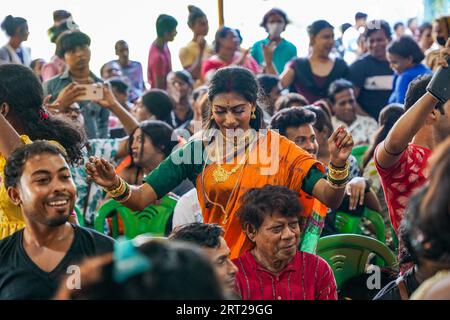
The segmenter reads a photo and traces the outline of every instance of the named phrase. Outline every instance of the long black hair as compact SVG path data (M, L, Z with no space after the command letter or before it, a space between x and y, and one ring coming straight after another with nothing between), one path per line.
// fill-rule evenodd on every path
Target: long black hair
M66 150L70 164L77 164L81 162L82 158L81 150L85 144L85 137L83 133L78 130L72 125L64 120L54 117L46 112L43 106L43 89L39 80L31 69L17 64L0 65L0 105L6 103L9 107L9 111L6 117L19 124L24 131L19 134L25 134L32 140L54 140L60 143Z
M223 93L228 93L233 92L241 95L249 102L256 106L255 114L256 118L250 120L250 127L257 131L265 127L263 116L263 112L261 108L258 104L259 97L262 97L258 83L254 75L247 69L240 67L227 67L218 70L214 75L210 83L208 90L208 99L211 104L216 95ZM212 108L210 108L208 114L209 121L206 124L205 129L217 128L217 125L213 119L211 119L212 115Z
M157 120L147 120L142 122L138 126L129 137L129 154L131 154L131 147L133 143L133 136L136 130L139 129L148 137L149 137L154 147L160 151L167 157L171 154L173 150L178 143L178 141L173 139L173 133L174 131L170 125L163 121ZM144 139L141 139L141 151L142 155L144 151L143 147Z

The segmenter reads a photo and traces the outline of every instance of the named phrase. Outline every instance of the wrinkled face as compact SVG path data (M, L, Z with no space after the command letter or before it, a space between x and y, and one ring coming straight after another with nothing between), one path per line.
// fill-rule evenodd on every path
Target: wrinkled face
M85 45L83 46L78 46L75 48L69 51L65 52L64 56L64 60L68 66L69 70L84 70L85 68L89 68L89 64L91 55L91 52L89 46Z
M387 54L387 58L390 64L391 69L393 69L397 74L401 74L406 70L412 67L413 65L412 57L405 58L400 56L396 54L392 54L388 52Z
M250 128L250 123L252 111L256 107L249 102L240 94L233 92L221 93L214 96L212 103L212 112L214 120L224 135L227 130L234 130L241 129L245 131Z
M205 36L208 34L209 28L208 20L206 16L203 16L196 19L194 24L191 29L192 29L195 34Z
M143 134L142 130L139 128L135 130L133 135L131 147L133 162L140 167L146 167L153 163L153 158L154 160L155 156L161 152L156 148L155 148L151 140L147 135Z
M135 117L138 122L140 122L154 118L154 115L149 112L142 102L142 98L139 98L136 103L132 110L132 113Z
M300 234L300 229L297 217L289 217L291 218L284 217L278 213L274 213L270 216L266 216L265 220L258 230L255 233L252 240L255 244L255 250L256 250L270 261L283 261L292 259L296 253Z
M342 121L349 125L355 121L356 117L356 100L353 89L346 89L334 95L335 102L333 106L336 118Z
M228 246L223 237L220 237L220 243L219 247L215 248L209 248L207 247L203 248L213 264L219 278L225 290L229 293L235 292L236 288L236 284L235 280L237 268L234 264L230 259L230 250Z
M370 35L366 41L366 44L371 55L377 59L380 60L385 60L386 58L386 48L389 43L389 39L386 36L385 32L381 29L376 31L371 34Z
M128 59L129 55L129 48L127 43L123 42L122 42L118 44L116 48L116 54L119 58L120 59Z
M69 167L65 160L62 156L48 153L42 153L29 158L24 165L24 169L18 186L14 188L9 188L8 192L11 198L11 193L16 194L19 200L19 204L26 219L31 223L40 224L48 226L58 226L65 223L73 210L75 204L76 194L76 188L71 176Z
M332 50L334 46L335 41L334 40L334 33L333 29L329 28L326 28L322 30L314 37L313 36L312 43L313 49L323 53L324 55L328 55Z
M313 126L310 124L306 124L296 127L288 127L286 130L286 137L300 147L311 154L313 157L317 158L318 151L319 147Z

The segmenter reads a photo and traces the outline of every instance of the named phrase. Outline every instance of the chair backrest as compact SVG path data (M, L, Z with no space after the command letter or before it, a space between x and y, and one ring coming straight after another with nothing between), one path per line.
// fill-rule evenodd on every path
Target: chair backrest
M351 154L356 158L358 163L359 167L362 167L363 163L363 160L365 152L368 150L369 146L370 145L358 145L354 147L353 148Z
M386 231L384 221L380 213L377 212L366 207L363 212L361 216L349 213L343 212L336 212L336 219L335 223L336 229L339 234L361 234L362 229L361 228L362 219L363 217L370 221L374 228L376 237L380 242L386 243Z
M149 233L155 236L165 236L168 223L172 216L176 205L178 200L179 199L172 195L167 195L162 198L159 205L151 205L147 207L142 211L133 213L137 220L137 234Z
M134 212L112 199L103 204L98 211L94 221L94 226L95 230L104 233L105 220L109 217L117 220L117 214L123 222L125 239L131 239L141 234L146 234L150 233L156 236L165 236L167 226L169 223L178 199L175 195L170 194L163 197L158 205L151 205L140 211ZM113 238L118 236L117 232L113 232ZM115 225L113 220L113 226Z
M327 261L333 270L338 289L348 280L362 274L366 271L366 267L368 263L369 256L373 253L388 266L395 267L397 263L396 258L386 245L379 241L370 237L353 234L340 234L324 237L319 240L317 254Z
M108 217L113 217L113 228L117 226L117 213L123 222L124 226L124 234L127 239L133 239L137 234L137 224L136 219L133 214L131 210L127 208L120 203L112 199L110 199L101 206L98 210L94 220L94 229L99 232L104 233L105 231L105 222ZM113 230L112 235L116 239L119 235L117 230Z
M85 219L80 209L76 206L74 206L74 210L76 214L78 222L78 223L81 227L85 227Z

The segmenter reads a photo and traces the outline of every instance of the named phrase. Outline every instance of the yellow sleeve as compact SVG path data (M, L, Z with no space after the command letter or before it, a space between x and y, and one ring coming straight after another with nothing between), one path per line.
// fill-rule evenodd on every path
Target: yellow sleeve
M3 182L4 178L4 170L6 163L6 158L0 154L0 239L4 238L10 235L24 227L24 223L21 211L19 207L10 202L7 192ZM19 138L21 138L22 142L26 144L31 144L32 142L27 135L23 135Z

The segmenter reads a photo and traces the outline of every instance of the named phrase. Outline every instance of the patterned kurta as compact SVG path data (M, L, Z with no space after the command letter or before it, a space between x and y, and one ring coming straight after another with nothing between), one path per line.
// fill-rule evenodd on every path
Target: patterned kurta
M376 156L377 151L375 151L375 165L380 176L392 225L397 234L398 228L403 217L405 209L408 203L410 197L417 189L425 184L426 180L425 168L426 168L428 159L431 154L431 150L414 144L410 144L403 153L397 162L389 168L382 168L378 163ZM384 147L380 144L377 148Z
M304 252L297 252L291 262L278 274L273 274L261 266L255 259L251 252L247 251L244 255L233 261L238 268L238 272L236 277L238 290L243 300L337 300L337 292L335 279L332 270L325 260L318 256Z

